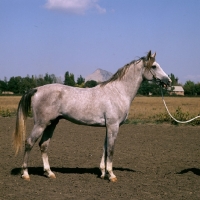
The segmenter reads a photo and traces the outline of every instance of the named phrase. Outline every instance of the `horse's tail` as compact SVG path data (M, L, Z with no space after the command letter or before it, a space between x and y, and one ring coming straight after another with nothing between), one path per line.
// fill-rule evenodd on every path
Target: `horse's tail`
M15 149L15 153L17 154L19 150L22 146L22 142L25 140L26 130L26 120L28 116L28 114L31 108L31 98L37 91L37 89L33 89L23 95L19 103L17 111L16 122L16 127L13 136L13 144Z

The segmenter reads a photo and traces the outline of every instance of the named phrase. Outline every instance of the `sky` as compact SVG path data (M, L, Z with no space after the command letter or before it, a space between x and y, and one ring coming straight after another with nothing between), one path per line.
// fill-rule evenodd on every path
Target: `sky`
M173 73L179 80L182 84L189 80L200 83L200 0L90 0L0 0L0 79L4 80L5 76L8 80L13 76L24 76L52 74L63 77L66 71L74 74L76 80L81 74L84 78L99 68L114 73L118 70L117 69L134 60L146 55L149 50L156 53L156 60L167 74Z

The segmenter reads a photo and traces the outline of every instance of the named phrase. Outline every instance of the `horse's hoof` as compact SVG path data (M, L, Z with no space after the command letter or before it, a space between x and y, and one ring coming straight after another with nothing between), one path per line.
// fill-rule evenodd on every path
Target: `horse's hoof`
M30 181L30 176L26 175L22 175L21 178L27 181Z
M115 176L114 178L110 178L110 181L113 182L117 182L117 178Z
M101 175L100 177L101 179L105 179L105 175Z
M48 175L49 178L54 179L56 178L55 174L52 174Z

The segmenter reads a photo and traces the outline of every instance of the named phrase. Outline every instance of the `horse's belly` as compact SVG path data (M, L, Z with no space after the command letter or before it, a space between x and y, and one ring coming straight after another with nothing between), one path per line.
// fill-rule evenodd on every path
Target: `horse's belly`
M82 115L65 114L64 114L63 117L68 120L74 123L79 124L93 126L105 126L105 119L102 115L102 117L98 116L91 116L86 114Z

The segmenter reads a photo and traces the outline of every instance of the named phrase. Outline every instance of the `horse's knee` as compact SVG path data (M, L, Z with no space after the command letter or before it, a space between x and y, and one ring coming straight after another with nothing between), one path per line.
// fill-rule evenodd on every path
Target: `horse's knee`
M27 151L31 150L34 144L31 140L31 138L27 138L25 141L25 150Z

